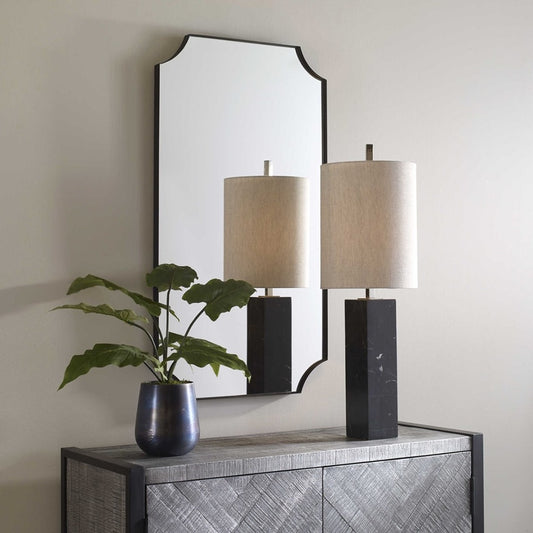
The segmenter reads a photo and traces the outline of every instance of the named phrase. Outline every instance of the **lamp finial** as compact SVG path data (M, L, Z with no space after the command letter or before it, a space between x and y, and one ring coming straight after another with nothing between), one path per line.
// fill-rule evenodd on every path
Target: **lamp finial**
M273 176L273 164L271 160L265 160L264 163L264 176Z

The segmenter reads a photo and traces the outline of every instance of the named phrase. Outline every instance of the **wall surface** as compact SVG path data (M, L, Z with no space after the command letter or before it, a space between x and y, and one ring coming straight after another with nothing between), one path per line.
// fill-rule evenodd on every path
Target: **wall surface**
M533 143L533 4L528 0L364 1L358 0L231 0L94 0L90 2L3 0L0 10L0 145L2 166L0 296L0 514L3 531L51 533L59 529L59 449L63 446L95 446L131 442L138 383L147 377L141 368L96 370L59 392L55 392L69 357L100 341L116 342L116 323L49 309L63 302L68 283L76 276L92 272L142 290L144 274L151 266L153 65L171 56L187 32L301 45L309 64L328 81L329 160L362 159L364 143L374 142L376 159L408 159L418 163L420 289L397 292L399 325L400 419L484 432L487 532L530 532L533 424L531 317L533 313L533 229L531 151ZM301 396L204 401L199 404L203 437L337 425L343 424L343 298L359 296L358 291L332 294L330 317L330 360L311 375ZM136 334L120 329L123 342L138 342Z

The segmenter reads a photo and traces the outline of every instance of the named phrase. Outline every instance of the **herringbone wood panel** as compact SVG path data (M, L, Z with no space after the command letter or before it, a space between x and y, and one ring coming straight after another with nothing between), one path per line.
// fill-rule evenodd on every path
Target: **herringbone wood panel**
M148 533L226 533L233 532L246 533L273 532L309 533L322 531L322 479L321 468L232 477L147 486L147 499Z
M471 531L471 518L469 504L471 461L469 453L454 453L449 454L398 460L330 467L324 469L324 531L330 533L387 533L400 532L459 533Z

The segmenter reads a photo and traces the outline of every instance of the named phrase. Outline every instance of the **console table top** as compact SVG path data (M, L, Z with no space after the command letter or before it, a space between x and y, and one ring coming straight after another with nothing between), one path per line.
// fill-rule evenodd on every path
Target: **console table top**
M201 439L194 449L185 456L157 458L148 456L135 445L131 445L81 449L69 448L71 452L90 458L96 463L126 467L139 466L144 470L146 484L166 483L269 472L368 462L467 451L472 450L471 433L452 430L443 430L411 425L399 425L399 438L368 441L347 439L344 427L293 431L287 432Z

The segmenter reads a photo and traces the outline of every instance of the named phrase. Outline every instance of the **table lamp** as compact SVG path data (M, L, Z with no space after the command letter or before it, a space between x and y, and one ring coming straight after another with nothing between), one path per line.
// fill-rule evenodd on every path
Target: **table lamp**
M416 164L410 162L388 161L373 161L373 145L367 145L366 161L329 163L321 166L321 288L366 288L366 298L345 301L346 413L347 437L367 440L398 437L396 320L396 301L392 299L373 299L371 288L417 288Z
M248 394L286 392L292 391L292 368L291 297L273 296L273 288L295 288L308 286L309 226L309 183L307 178L288 176L274 176L271 161L265 161L263 176L248 176L225 178L224 183L224 278L244 279L257 288L265 288L265 296L251 298L247 307L247 364L252 375L247 387Z

